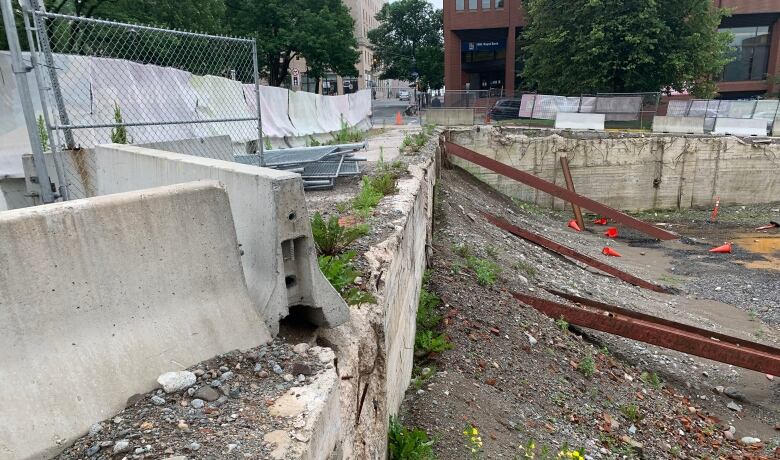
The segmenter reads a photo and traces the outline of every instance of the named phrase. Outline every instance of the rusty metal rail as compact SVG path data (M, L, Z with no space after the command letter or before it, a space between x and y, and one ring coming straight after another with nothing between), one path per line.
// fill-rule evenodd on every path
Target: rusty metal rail
M598 269L636 286L662 293L669 293L668 289L642 279L595 259L574 250L535 233L528 231L492 214L485 212L480 213L492 224L515 235L545 248L559 254L576 260Z
M562 318L572 324L620 336L728 364L772 375L780 375L780 349L732 337L683 324L670 321L607 304L552 290L548 290L553 294L579 304L586 308L573 307L521 293L512 293L516 299L555 319Z
M569 166L568 157L565 155L560 155L560 162L566 185L567 190L576 193L576 192ZM585 230L585 225L580 206L570 202L575 220L580 229Z
M597 213L655 238L663 240L670 240L679 238L679 236L633 217L586 197L530 174L504 164L459 145L446 141L445 146L446 153L456 156L522 183L579 206Z

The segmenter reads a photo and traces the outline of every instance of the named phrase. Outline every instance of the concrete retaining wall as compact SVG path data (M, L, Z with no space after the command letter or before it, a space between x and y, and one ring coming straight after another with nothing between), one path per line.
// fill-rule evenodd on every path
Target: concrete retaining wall
M441 126L469 126L474 125L474 118L475 112L474 108L428 108L424 113L424 124L433 124Z
M0 259L5 267L25 267L21 270L0 269L0 367L3 371L0 405L0 458L43 458L87 431L91 424L121 411L130 395L149 391L157 386L155 379L163 372L182 369L226 351L255 347L270 340L269 332L247 292L227 192L215 181L204 181L4 212L0 213Z
M197 180L212 179L220 181L228 192L235 223L236 233L243 252L242 261L249 291L260 312L273 332L277 332L279 320L288 315L290 305L310 306L309 318L315 325L336 326L348 320L349 310L343 300L323 276L318 267L300 176L293 173L223 161L124 145L108 145L95 148L93 164L95 169L90 181L96 194L101 195ZM188 229L183 224L182 233Z
M426 260L426 245L430 238L435 176L434 163L432 159L425 163L408 167L412 177L399 181L397 194L384 199L378 208L379 213L400 216L389 224L395 229L384 241L370 248L363 256L372 268L368 285L376 287L377 305L364 305L353 311L350 321L337 328L320 332L322 339L336 350L341 389L342 450L345 459L384 459L386 455L387 432L389 416L397 413L410 380L413 363L414 340L419 293Z
M560 169L559 156L568 155L576 192L618 209L633 210L711 207L718 195L723 205L777 202L780 196L780 143L754 143L733 137L658 136L585 133L581 136L552 130L493 129L450 131L452 141L507 164L565 187L565 182ZM563 201L454 157L450 157L453 162L504 193L538 205L563 209Z

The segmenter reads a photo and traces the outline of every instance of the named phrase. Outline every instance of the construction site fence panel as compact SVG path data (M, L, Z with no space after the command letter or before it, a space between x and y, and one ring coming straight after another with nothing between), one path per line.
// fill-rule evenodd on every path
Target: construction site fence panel
M723 100L701 99L693 99L689 100L670 100L667 109L667 116L688 117L705 117L705 132L713 131L717 118L754 119L761 119L766 120L768 129L772 128L780 117L780 101L776 100Z

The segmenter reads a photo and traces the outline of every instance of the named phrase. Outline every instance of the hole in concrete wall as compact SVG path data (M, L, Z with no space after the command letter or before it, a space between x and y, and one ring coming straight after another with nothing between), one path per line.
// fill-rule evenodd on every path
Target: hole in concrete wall
M288 275L286 276L285 277L285 282L286 286L288 289L294 287L297 283L297 277L294 275Z
M299 343L304 342L311 343L316 335L317 326L310 321L311 308L303 306L294 306L289 309L288 316L282 319L279 324L279 336L284 338L288 343Z
M291 212L288 216L288 220L294 220L297 216L298 215L294 212Z

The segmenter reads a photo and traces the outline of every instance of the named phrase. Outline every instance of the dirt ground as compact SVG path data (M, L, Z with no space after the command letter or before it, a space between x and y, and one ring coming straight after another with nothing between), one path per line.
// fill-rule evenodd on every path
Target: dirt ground
M709 211L645 214L640 217L662 223L685 238L659 244L632 230L617 226L621 236L613 241L601 235L605 228L592 225L581 234L565 227L570 214L547 211L507 199L459 169L443 169L437 191L431 276L428 289L443 299L438 311L444 318L441 329L455 346L450 350L420 358L415 373L431 368L433 377L410 386L401 413L401 423L425 429L435 441L434 449L440 459L469 458L463 429L472 424L480 430L484 444L480 458L524 458L522 447L534 440L537 449L584 448L589 458L780 458L780 379L607 334L562 325L513 299L509 290L561 301L544 290L550 288L777 347L780 328L780 290L776 246L761 240L780 234L780 230L754 234L750 229L778 219L777 206L722 208L718 225L705 223ZM676 294L663 294L641 289L572 262L496 228L478 215L482 209L643 278L673 288ZM480 286L464 255L493 261L502 268L496 284ZM735 241L733 254L712 254L707 250L726 241ZM605 257L600 252L607 245L624 255L620 258ZM596 365L592 376L585 371L590 360Z

